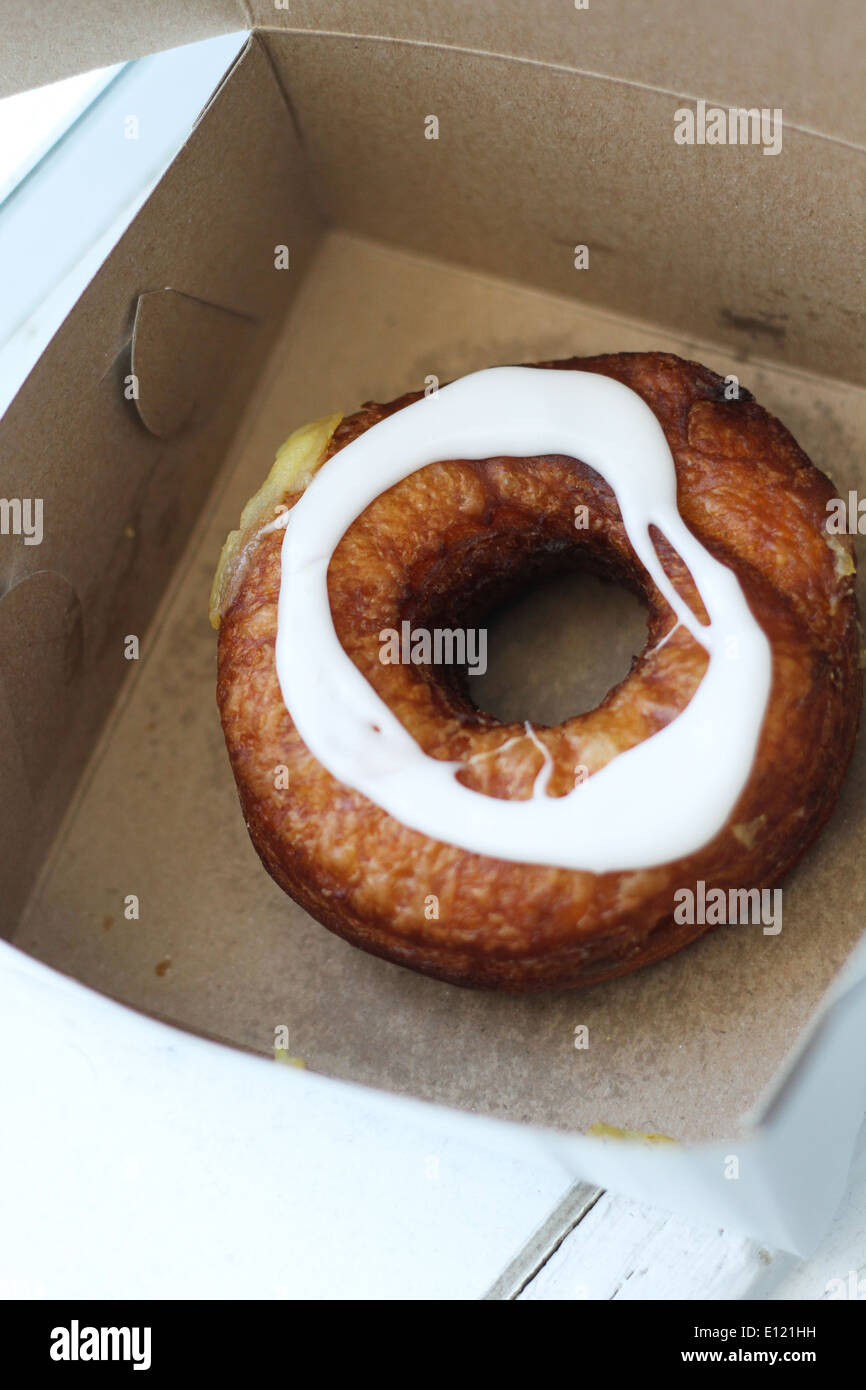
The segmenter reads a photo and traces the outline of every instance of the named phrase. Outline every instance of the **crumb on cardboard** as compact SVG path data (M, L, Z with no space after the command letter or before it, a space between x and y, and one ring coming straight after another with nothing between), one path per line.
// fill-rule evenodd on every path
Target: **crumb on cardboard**
M602 1122L596 1122L586 1131L586 1135L608 1139L622 1140L656 1145L663 1144L678 1144L678 1140L661 1134L621 1128Z
M303 1058L290 1055L287 1049L276 1047L274 1049L274 1060L279 1063L290 1066L302 1069L306 1069L306 1064Z

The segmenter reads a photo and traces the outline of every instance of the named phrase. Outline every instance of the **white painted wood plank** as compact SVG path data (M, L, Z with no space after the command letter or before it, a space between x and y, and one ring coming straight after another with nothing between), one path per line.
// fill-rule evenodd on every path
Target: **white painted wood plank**
M531 1279L518 1297L537 1300L562 1300L586 1298L665 1299L704 1299L794 1301L855 1297L866 1302L866 1125L858 1142L848 1191L830 1230L812 1257L801 1261L780 1252L770 1252L752 1241L717 1230L696 1228L675 1217L605 1192Z
M578 1182L568 1190L560 1202L551 1212L513 1259L485 1295L485 1301L506 1301L516 1299L535 1277L554 1252L603 1194L602 1190L585 1183Z
M754 1241L712 1228L698 1229L679 1218L605 1192L518 1297L530 1300L603 1300L741 1299L775 1281L790 1262L789 1257L765 1250Z

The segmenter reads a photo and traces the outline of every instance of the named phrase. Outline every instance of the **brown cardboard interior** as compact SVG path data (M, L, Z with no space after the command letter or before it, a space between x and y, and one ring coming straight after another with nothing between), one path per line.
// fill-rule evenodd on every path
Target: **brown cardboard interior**
M862 85L863 14L857 0L832 0L819 6L808 0L683 0L587 0L532 0L531 4L492 0L366 0L283 0L249 0L253 22L266 29L309 30L358 36L380 36L522 58L674 95L701 97L722 105L783 107L786 123L860 145L866 141L866 110L853 96Z
M751 927L723 930L660 967L584 992L526 999L480 995L439 984L358 952L310 920L266 877L247 839L226 759L214 702L214 638L205 618L209 583L221 541L264 474L279 443L298 422L369 398L388 399L436 373L441 379L489 364L611 349L664 348L702 359L720 371L733 371L793 428L807 449L845 487L863 479L857 445L866 399L857 389L761 364L747 365L705 346L599 315L584 307L335 233L329 236L304 282L221 482L147 643L148 647L15 940L26 950L139 1008L268 1053L278 1025L288 1025L291 1049L317 1071L494 1114L581 1129L598 1120L690 1138L730 1136L741 1113L755 1102L862 929L852 885L860 881L860 843L866 796L862 749L833 822L819 846L786 885L784 931L774 939ZM124 920L124 897L134 892L140 899L140 920ZM574 1050L576 1024L589 1025L590 1048ZM605 642L603 614L581 649ZM552 656L554 679L564 680L568 651Z
M138 387L134 405L144 426L159 439L171 438L188 425L201 423L204 414L217 406L230 386L235 363L249 354L257 323L253 316L205 302L170 287L143 292L137 302L131 342L130 369Z
M30 881L15 850L43 851L98 727L104 732L13 939L25 950L134 1006L268 1054L278 1025L290 1027L290 1047L318 1071L490 1113L580 1130L598 1119L690 1139L730 1136L779 1066L862 929L859 853L865 807L862 745L829 831L786 886L782 936L724 929L673 960L629 979L577 994L522 1000L457 991L356 952L307 918L267 879L246 839L214 708L214 641L205 610L218 548L285 436L304 420L488 365L610 350L666 348L734 373L784 420L841 491L865 483L858 444L866 418L862 355L849 326L851 280L841 276L854 204L839 197L859 175L863 155L833 142L788 139L780 162L738 149L710 193L704 172L675 170L669 97L630 88L629 103L665 101L633 120L647 146L634 161L604 153L627 121L621 89L536 66L423 47L275 33L253 43L170 171L23 389L2 425L5 494L36 491L69 520L28 563L19 612L0 602L0 642L49 653L23 666L46 709L44 729L67 728L62 751L33 749L24 681L0 682L1 757L17 799L2 837L9 924ZM260 325L218 410L205 409L200 374L180 384L170 372L155 416L124 399L119 361L141 294L168 289ZM813 277L814 224L795 210L826 181L832 194L826 253ZM432 90L463 124L463 140L423 140ZM207 505L200 507L289 300L292 306ZM124 633L142 634L142 658L131 673L122 651ZM589 273L573 269L574 243L599 247ZM343 227L317 243L319 201ZM293 274L274 272L274 246L291 246ZM784 246L762 247L783 212ZM573 1048L575 1025L589 1025L590 1049ZM125 920L124 898L135 894L141 916ZM738 217L725 222L725 199L739 194ZM105 717L124 674L130 677L107 723ZM597 630L583 633L604 646L606 615ZM557 133L539 116L557 110ZM142 537L129 560L122 542ZM568 668L557 659L550 689ZM783 161L785 180L764 170ZM188 420L183 401L203 406Z
M333 223L373 237L528 284L733 348L864 384L866 368L862 339L863 284L849 251L862 242L864 151L785 125L781 154L766 157L757 146L682 147L673 141L675 111L689 102L667 92L507 58L411 43L271 33L267 38L291 104L326 214ZM575 245L589 247L590 273L575 268ZM438 139L424 137L427 117L438 118Z
M123 639L144 632L225 454L238 414L308 261L321 225L286 105L261 42L252 39L174 163L49 346L0 423L1 496L43 499L44 541L31 547L14 534L0 536L0 768L9 793L0 802L0 934L9 935L37 867L128 669ZM61 643L69 600L61 586L33 588L35 575L46 570L61 577L81 609L82 647L74 673L61 649L49 660L38 656L54 634ZM274 273L274 247L291 243L294 274ZM52 764L49 778L27 775L35 760ZM28 681L13 678L22 651L30 663ZM188 359L194 334L200 335L201 355ZM35 740L44 751L21 755Z

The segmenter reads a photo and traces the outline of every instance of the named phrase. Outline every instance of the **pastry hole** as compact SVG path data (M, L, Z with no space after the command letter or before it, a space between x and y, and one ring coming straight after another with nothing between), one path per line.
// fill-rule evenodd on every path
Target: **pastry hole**
M569 572L540 582L487 618L487 671L468 681L470 697L478 709L504 722L527 721L536 725L556 725L598 706L611 688L627 677L634 657L647 642L647 608L635 594L616 583L585 572Z

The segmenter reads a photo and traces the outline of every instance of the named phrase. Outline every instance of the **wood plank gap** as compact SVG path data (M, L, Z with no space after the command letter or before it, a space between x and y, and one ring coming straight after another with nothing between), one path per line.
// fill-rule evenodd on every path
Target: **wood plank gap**
M544 1221L528 1239L492 1286L483 1296L481 1301L515 1301L604 1194L604 1190L579 1181L573 1185Z

